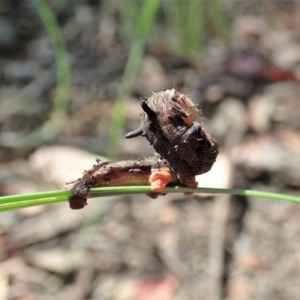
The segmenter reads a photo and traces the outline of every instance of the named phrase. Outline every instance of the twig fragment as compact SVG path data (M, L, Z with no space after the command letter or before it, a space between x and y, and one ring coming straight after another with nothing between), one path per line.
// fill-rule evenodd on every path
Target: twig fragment
M98 160L96 164L90 169L84 172L84 175L80 178L67 184L68 189L72 190L72 195L69 201L71 209L80 209L87 205L87 199L89 196L89 190L93 187L115 186L146 185L150 184L153 192L150 196L154 197L159 193L163 193L167 185L171 183L175 184L179 183L176 175L169 166L167 162L156 155L147 158L135 160L128 160L112 162L102 162Z

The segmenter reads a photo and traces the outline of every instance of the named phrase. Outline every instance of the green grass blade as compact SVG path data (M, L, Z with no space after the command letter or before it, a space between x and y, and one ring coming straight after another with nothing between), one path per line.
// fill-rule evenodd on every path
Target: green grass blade
M17 195L13 195L0 197L0 212L5 211L41 205L52 204L59 202L67 201L70 195L70 191L64 190L58 190L56 191L40 192L27 194Z
M67 202L71 194L70 190L57 190L55 191L42 192L27 194L6 196L0 197L0 212L34 206L58 203L59 202ZM253 197L284 201L300 203L300 197L296 196L277 193L252 190L236 189L202 188L191 189L177 186L179 187L170 187L166 188L166 193L199 193L241 195L248 197ZM90 192L90 198L132 194L142 194L151 193L151 187L147 185L148 186L128 186L106 187L92 188Z
M159 0L145 0L141 11L135 26L136 30L134 34L132 43L122 79L119 96L112 111L112 116L110 128L110 135L107 150L107 156L111 158L117 158L120 140L123 135L123 131L125 120L125 108L126 100L128 97L133 86L135 78L142 60L145 45L148 34L153 24L160 2Z
M205 188L205 187L193 189L178 186L176 187L166 187L166 193L196 193L215 194L219 194L242 195L248 197L253 197L285 201L291 202L300 203L300 197L298 196L289 195L278 193L259 191L255 190L239 189L232 189L210 188ZM91 197L98 197L104 195L108 196L109 195L134 194L138 194L151 193L151 186L128 186L124 187L111 187L91 188Z
M30 134L23 140L21 141L20 146L23 150L29 149L38 145L44 141L52 139L61 127L65 117L65 113L67 105L70 86L70 69L68 53L66 47L64 38L59 26L53 13L46 0L34 0L33 2L48 34L54 52L57 74L57 85L56 94L53 103L52 109L50 113L49 118L44 124Z

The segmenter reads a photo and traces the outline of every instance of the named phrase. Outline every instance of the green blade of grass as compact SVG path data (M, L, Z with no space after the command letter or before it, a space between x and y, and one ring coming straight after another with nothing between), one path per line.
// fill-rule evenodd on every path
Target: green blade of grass
M36 206L40 205L53 204L58 202L62 202L67 201L70 196L70 191L64 190L59 190L55 191L40 192L27 194L13 195L0 197L0 212L5 211L18 209L28 207Z
M240 189L233 189L211 188L205 188L205 187L193 189L188 188L179 186L174 187L167 187L165 191L167 193L195 193L216 194L220 194L241 195L249 197L265 198L266 199L279 200L291 202L300 203L300 197L296 196L283 194L279 193L267 192L254 190ZM128 194L136 194L151 193L152 191L150 186L128 186L124 187L111 187L91 188L91 197L98 197L104 195L115 195Z
M0 197L0 212L34 206L58 203L59 202L67 202L72 193L68 190L57 190L55 191L42 192L27 194L6 196ZM277 193L260 191L255 190L235 189L205 188L206 187L200 188L192 189L177 186L177 187L167 187L165 193L199 193L241 195L249 197L253 197L284 201L300 203L300 197L296 196ZM90 198L132 194L144 194L152 192L150 186L118 186L116 187L106 187L92 188L90 192Z
M141 11L135 26L136 30L133 36L133 39L127 62L125 68L121 83L120 92L112 112L112 117L110 127L110 132L109 141L107 149L107 154L109 158L114 158L118 155L119 143L122 136L125 120L125 104L128 97L133 86L135 78L142 60L146 39L151 28L159 6L160 0L145 0Z
M48 34L53 50L56 64L57 80L57 86L56 93L48 120L38 128L23 139L20 142L19 148L25 150L30 149L42 143L43 141L53 139L62 126L65 117L65 113L68 101L68 97L70 88L70 82L71 80L69 60L67 49L65 44L65 40L54 15L46 0L34 0L33 2Z

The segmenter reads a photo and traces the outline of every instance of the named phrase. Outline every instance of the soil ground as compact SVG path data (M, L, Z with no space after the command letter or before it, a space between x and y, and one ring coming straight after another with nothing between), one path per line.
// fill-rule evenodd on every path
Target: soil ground
M182 300L188 299L277 300L300 299L300 208L298 204L238 196L168 195L151 201L146 195L101 198L89 201L89 205L82 211L71 211L66 203L2 213L0 220L0 299L49 299ZM213 179L213 185L223 180L227 186L300 195L300 100L299 70L300 56L300 5L295 1L265 1L244 1L243 5L233 1L222 2L229 18L228 30L231 37L229 45L215 33L209 22L206 29L209 33L198 61L178 54L172 48L164 27L147 41L144 57L131 93L126 102L124 133L138 127L140 108L139 98L148 96L153 92L175 87L182 92L188 94L202 110L204 126L210 134L217 138L221 147L220 169ZM105 1L48 1L64 35L71 67L71 86L65 115L57 133L46 141L24 150L18 147L19 141L49 119L58 84L56 79L57 61L52 49L49 36L31 1L5 1L0 6L0 163L0 193L4 195L55 189L90 167L95 157L105 155L110 134L109 127L113 106L118 96L123 73L130 48L130 40L122 35L118 15L104 12ZM141 157L152 154L153 150L142 137L131 141L120 139L119 157L123 159Z

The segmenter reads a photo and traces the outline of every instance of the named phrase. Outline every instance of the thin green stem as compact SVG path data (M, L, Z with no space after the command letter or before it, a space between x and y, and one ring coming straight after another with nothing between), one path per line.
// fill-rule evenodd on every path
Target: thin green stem
M128 59L125 68L121 83L119 96L113 109L110 130L110 138L107 151L107 155L112 158L116 157L119 149L118 145L123 134L123 130L125 121L125 104L128 97L133 86L135 78L141 63L148 33L151 28L159 6L160 0L145 0L135 27L135 31Z
M67 201L70 196L70 191L64 190L60 190L58 191L53 191L33 193L28 194L14 195L0 197L0 212L5 211L18 209L28 207L36 206L40 205L53 204L58 202L62 202Z
M42 192L27 194L6 196L0 197L0 212L34 206L58 203L68 201L71 195L70 190L57 190L55 191ZM165 193L191 193L220 194L241 195L249 197L253 197L284 201L300 203L300 197L296 196L277 193L260 191L255 190L237 189L203 188L192 189L177 186L177 187L167 187ZM106 187L92 188L90 192L90 198L132 194L144 194L152 192L150 186L118 186L116 187Z
M52 46L55 58L57 74L57 89L49 119L40 127L27 136L21 142L20 148L28 149L38 145L44 141L52 139L61 127L64 120L65 112L67 105L68 98L70 87L70 70L68 54L63 35L57 22L55 16L45 0L35 0L34 3L38 13L46 29Z

